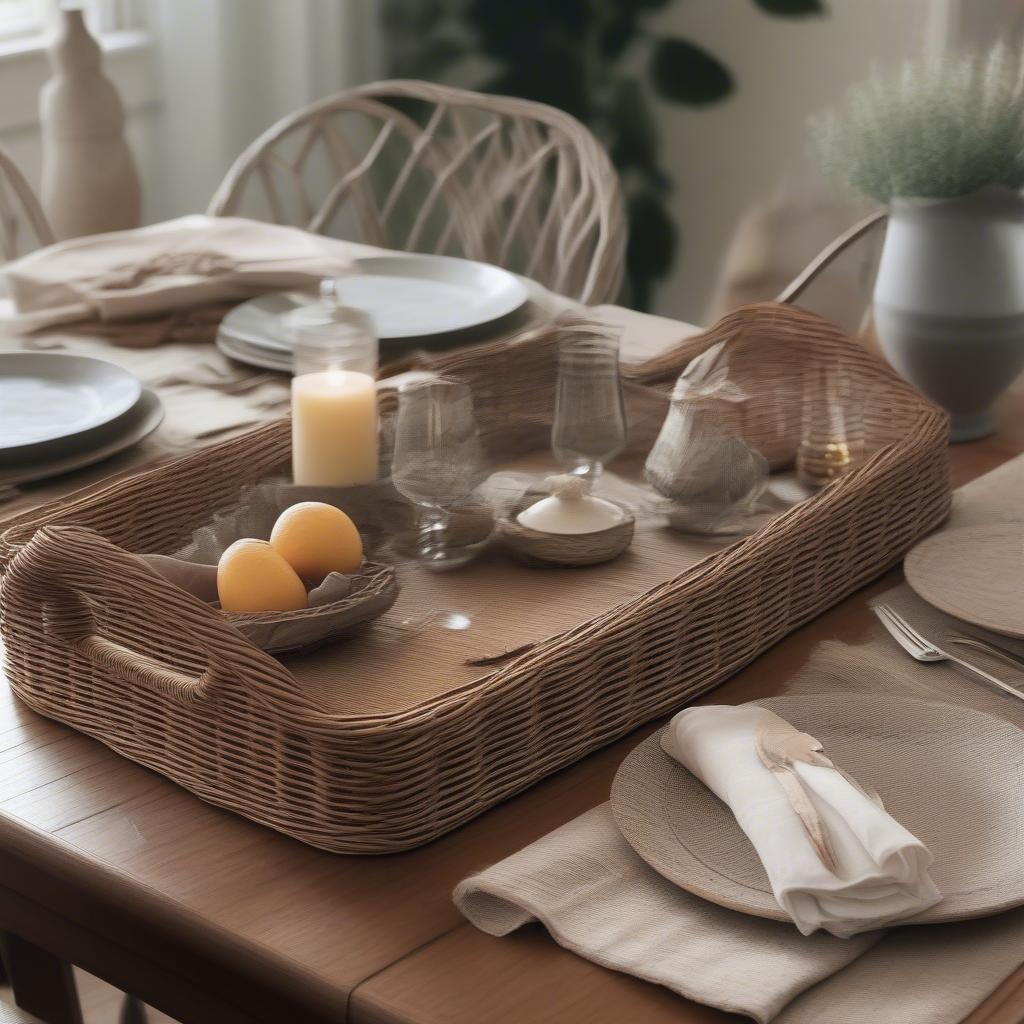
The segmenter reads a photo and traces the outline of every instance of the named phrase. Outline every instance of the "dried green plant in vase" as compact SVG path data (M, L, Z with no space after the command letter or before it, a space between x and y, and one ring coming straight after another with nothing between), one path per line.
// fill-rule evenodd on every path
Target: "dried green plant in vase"
M896 197L948 198L967 195L987 185L1003 185L1016 190L1024 185L1024 65L1020 57L1001 44L988 54L907 63L894 75L877 75L851 88L842 109L817 119L812 126L825 169L857 191L886 204Z
M995 400L1024 367L1024 166L1024 57L1000 45L987 54L908 64L895 76L876 76L852 89L842 110L817 120L813 127L824 166L851 187L889 206L889 222L874 294L874 326L889 361L919 389L951 413L953 441L975 440L996 429Z

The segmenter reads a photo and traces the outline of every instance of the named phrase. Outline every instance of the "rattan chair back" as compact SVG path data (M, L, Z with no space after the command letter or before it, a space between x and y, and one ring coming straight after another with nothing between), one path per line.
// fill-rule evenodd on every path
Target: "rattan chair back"
M0 148L0 258L4 261L12 260L33 249L51 244L54 240L54 235L40 204L31 186L11 156Z
M209 212L215 215L245 215L393 249L454 255L489 262L536 279L550 289L590 304L615 300L622 280L626 232L619 180L605 152L592 133L569 114L539 103L414 81L388 81L363 86L323 99L286 117L260 136L239 156L211 201Z

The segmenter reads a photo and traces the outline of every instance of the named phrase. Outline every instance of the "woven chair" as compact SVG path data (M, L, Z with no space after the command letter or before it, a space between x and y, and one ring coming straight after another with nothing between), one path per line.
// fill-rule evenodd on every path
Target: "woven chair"
M0 260L11 260L32 249L48 245L55 240L51 229L34 191L12 158L0 148ZM24 244L26 234L32 239L31 244Z
M359 87L319 101L286 117L253 142L236 161L212 199L208 212L215 215L242 214L393 249L454 255L490 262L536 279L553 290L591 304L615 299L622 279L626 231L618 177L595 136L571 116L544 104L414 81L389 81Z
M776 298L777 303L796 304L809 287L842 254L866 238L880 235L887 222L887 212L883 210L876 210L854 224L826 246Z
M813 295L814 283L824 277L831 267L852 254L858 256L855 264L859 298L863 301L858 323L842 323L850 334L857 336L877 355L882 356L873 327L873 291L888 219L887 210L876 210L853 225L828 244L783 290L775 300L781 303L799 305L814 312L822 312L816 306Z

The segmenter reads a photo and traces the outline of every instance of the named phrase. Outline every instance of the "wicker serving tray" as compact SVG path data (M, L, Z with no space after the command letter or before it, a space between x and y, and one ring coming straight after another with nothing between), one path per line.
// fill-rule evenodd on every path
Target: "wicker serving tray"
M617 561L587 569L532 569L496 556L461 572L437 576L405 570L399 602L364 636L306 657L275 660L249 644L219 613L151 572L134 553L171 551L242 488L288 470L289 426L284 420L83 497L50 505L11 522L0 539L4 578L0 601L9 677L16 693L39 713L64 721L209 800L324 849L374 854L410 848L440 835L557 769L716 685L782 637L889 567L948 514L947 418L836 327L793 307L765 304L739 310L656 360L626 368L632 447L641 455L650 447L667 407L666 392L693 355L726 339L740 384L755 397L737 410L738 426L778 469L792 463L801 434L801 396L809 362L830 366L864 402L863 421L870 456L860 468L742 540L727 544L689 539L666 529L639 532L631 550ZM529 461L548 446L558 328L435 358L430 367L466 378L474 387L482 431L496 465ZM475 625L462 633L434 629L415 614L430 606L467 609Z

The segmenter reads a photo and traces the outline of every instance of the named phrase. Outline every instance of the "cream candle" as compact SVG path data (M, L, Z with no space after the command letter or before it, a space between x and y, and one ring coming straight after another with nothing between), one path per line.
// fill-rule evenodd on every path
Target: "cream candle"
M296 309L287 319L293 337L294 375L292 386L292 447L294 483L301 485L346 486L370 482L378 479L378 423L375 381L378 345L373 323L363 311L339 304L334 280L322 281L320 302Z
M301 485L344 486L375 481L378 476L378 435L376 385L372 375L356 371L332 369L295 376L292 382L292 453L294 482Z

